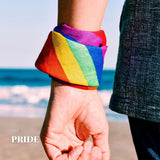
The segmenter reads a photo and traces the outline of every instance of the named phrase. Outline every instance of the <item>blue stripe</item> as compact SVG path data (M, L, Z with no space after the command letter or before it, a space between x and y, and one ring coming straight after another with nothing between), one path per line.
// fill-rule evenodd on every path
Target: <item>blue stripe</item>
M101 81L101 77L103 68L103 62L102 49L98 47L90 46L86 46L89 52L90 56L91 56L95 66L96 70L99 83L99 85Z

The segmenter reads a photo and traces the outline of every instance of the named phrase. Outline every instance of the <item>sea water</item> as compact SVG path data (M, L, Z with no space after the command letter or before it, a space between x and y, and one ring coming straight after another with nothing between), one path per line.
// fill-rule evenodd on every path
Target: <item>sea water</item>
M48 75L41 72L35 69L0 69L0 116L29 117L44 117L45 115L46 110L49 97L50 91L51 78ZM102 75L101 84L98 90L100 96L106 113L106 115L109 120L124 121L127 119L126 116L112 112L108 107L110 99L112 93L113 83L115 71L113 70L104 70Z

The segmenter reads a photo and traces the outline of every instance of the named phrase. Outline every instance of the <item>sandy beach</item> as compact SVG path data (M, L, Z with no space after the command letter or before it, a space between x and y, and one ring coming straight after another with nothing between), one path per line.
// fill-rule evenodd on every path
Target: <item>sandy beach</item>
M47 160L47 158L40 142L38 143L24 144L12 143L12 136L39 136L40 129L42 125L43 119L29 118L16 118L4 117L0 117L0 160L5 160L3 159L12 160ZM111 156L111 160L136 160L136 154L133 145L132 139L130 134L129 127L127 122L109 122L110 128L110 140Z

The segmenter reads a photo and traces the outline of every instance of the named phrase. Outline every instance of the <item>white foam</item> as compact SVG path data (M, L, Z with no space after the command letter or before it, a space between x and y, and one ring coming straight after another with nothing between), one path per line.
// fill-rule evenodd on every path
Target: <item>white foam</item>
M23 86L23 85L21 86L4 87L0 87L0 102L4 101L4 100L9 103L23 103L34 104L38 103L42 100L44 100L48 101L49 97L50 87L33 87Z
M24 106L8 105L0 105L0 116L4 116L19 117L26 117L33 118L40 117L44 117L46 110L47 109L41 108L37 108L29 106L25 107Z
M104 106L108 106L109 105L110 97L111 99L112 90L103 90L98 92L102 101L103 105Z
M21 117L44 117L46 110L50 92L50 87L37 87L17 86L13 86L11 87L0 87L0 116L4 116ZM120 115L116 114L116 113L111 111L108 107L110 99L112 92L112 90L101 90L103 91L98 91L101 99L107 116L109 120L117 120L117 117L122 117L123 120L124 118Z
M21 86L19 85L20 86L4 87L0 87L0 103L5 100L6 103L13 104L13 103L16 104L16 103L21 104L28 104L32 105L40 103L42 100L48 101L50 92L50 87L30 87L22 85ZM101 98L102 102L104 106L108 106L109 104L110 99L112 92L111 90L105 90L103 91L99 91L99 94Z
M22 85L20 86L19 85L11 87L11 93L14 94L18 95L27 93L28 91L29 93L29 87L25 86L26 85Z

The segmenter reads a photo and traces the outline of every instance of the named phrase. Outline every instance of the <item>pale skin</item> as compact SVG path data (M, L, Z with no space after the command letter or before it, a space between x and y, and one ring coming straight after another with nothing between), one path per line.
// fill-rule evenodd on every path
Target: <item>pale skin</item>
M108 139L108 124L103 107L102 103L98 94L97 90L88 90L76 88L69 86L61 84L52 80L50 97L46 114L43 126L41 132L41 140L47 155L50 160L109 160L110 154ZM107 0L66 0L59 0L58 24L66 23L68 25L77 29L91 31L96 31L100 30L101 25L105 9L107 4ZM91 136L94 142L87 141Z

